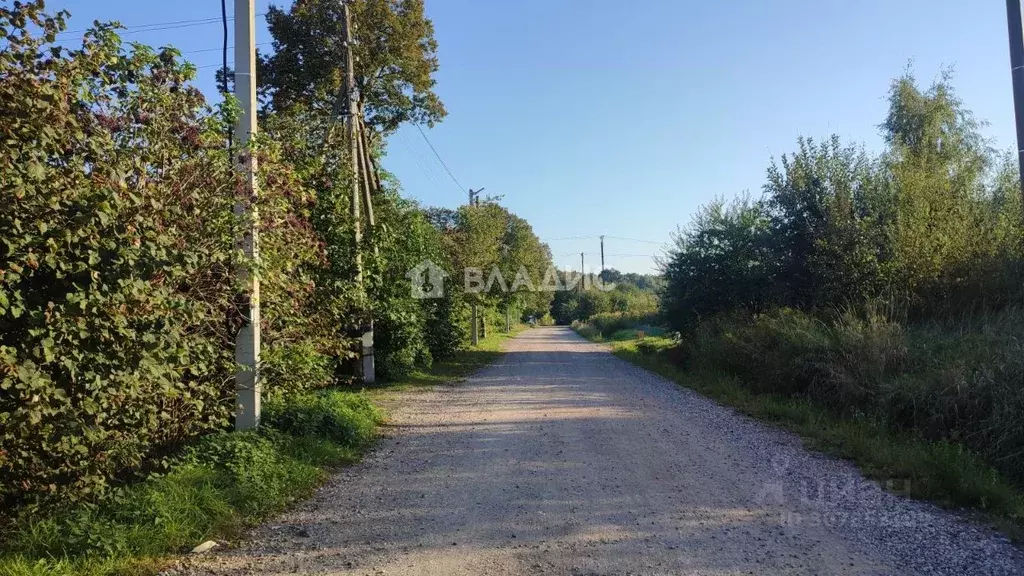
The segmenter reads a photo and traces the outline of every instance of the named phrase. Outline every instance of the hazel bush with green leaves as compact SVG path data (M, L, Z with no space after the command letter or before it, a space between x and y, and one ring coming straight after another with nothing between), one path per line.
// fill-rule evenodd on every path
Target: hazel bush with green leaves
M49 15L38 1L0 5L0 228L0 511L22 510L59 501L94 499L109 488L164 466L166 457L188 439L229 426L233 412L233 341L241 323L235 267L246 263L234 242L242 222L232 212L236 201L254 203L259 217L263 319L267 374L288 373L291 364L308 366L303 381L276 379L270 389L327 386L335 372L324 367L351 348L327 316L313 313L329 305L317 283L330 251L310 222L316 202L297 171L280 160L283 146L259 142L260 197L249 197L235 174L224 137L235 113L231 101L214 110L191 83L196 69L171 48L155 50L139 44L123 45L112 25L96 24L76 50L56 46L57 35L65 29L66 11Z

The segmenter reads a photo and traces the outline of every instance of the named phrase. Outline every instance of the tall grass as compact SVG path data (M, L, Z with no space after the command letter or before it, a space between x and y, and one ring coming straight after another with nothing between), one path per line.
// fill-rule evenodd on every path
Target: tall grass
M858 314L848 312L827 320L784 308L749 318L728 315L704 323L684 340L682 354L693 368L707 368L736 376L744 385L757 392L805 398L836 413L846 415L867 415L900 430L911 431L927 439L956 442L970 448L1015 481L1024 484L1024 308L1012 307L1002 311L904 327L873 312Z
M609 340L623 340L636 338L638 334L642 333L646 335L659 335L663 333L663 329L659 326L660 319L656 312L607 312L593 315L585 321L576 320L572 324L572 328L585 337L594 341Z

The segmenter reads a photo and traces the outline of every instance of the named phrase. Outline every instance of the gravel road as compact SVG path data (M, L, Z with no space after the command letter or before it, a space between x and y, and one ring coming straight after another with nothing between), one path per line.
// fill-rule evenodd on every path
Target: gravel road
M247 544L180 565L173 573L199 575L323 574L437 576L477 575L886 574L1024 574L1024 554L999 534L949 512L882 491L845 462L806 451L795 436L764 426L625 362L563 328L535 328L510 341L506 357L459 385L402 394L392 408L385 439L362 463L339 472L313 499L254 532Z

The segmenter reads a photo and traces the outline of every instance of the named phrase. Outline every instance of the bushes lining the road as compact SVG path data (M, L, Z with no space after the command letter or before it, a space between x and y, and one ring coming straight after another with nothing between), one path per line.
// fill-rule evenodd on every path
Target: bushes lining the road
M82 49L71 50L53 47L66 15L46 16L39 1L0 9L6 47L0 58L0 105L2 113L0 167L4 200L0 205L0 228L4 241L0 254L0 517L21 506L91 500L108 489L161 468L163 456L193 437L229 427L234 408L233 341L241 322L235 267L249 265L234 248L238 219L231 213L234 202L255 202L259 210L261 298L267 387L271 393L326 386L332 382L337 362L351 354L351 343L329 319L353 309L353 293L322 290L327 251L311 220L315 193L301 183L293 167L280 161L281 146L268 140L259 147L261 193L258 199L244 197L223 139L234 109L211 110L191 81L195 70L172 49L124 48L111 26L99 25L86 34Z
M0 574L51 575L137 573L148 560L188 549L208 539L236 535L239 529L280 510L292 502L309 494L326 476L325 468L350 461L369 445L381 416L363 395L336 391L323 391L272 406L267 424L258 432L217 433L200 438L171 460L166 473L111 493L96 503L68 507L54 514L37 517L26 514L1 550Z

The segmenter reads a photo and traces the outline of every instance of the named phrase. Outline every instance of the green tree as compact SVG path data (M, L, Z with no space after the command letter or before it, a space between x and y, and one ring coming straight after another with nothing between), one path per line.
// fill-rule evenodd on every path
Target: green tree
M841 304L845 300L858 301L876 294L882 284L880 259L883 251L888 199L876 164L863 151L851 146L842 146L837 135L819 144L810 139L798 139L798 152L783 157L769 167L764 191L772 225L771 240L774 256L771 263L776 296L780 302L794 306L824 306Z
M433 90L435 83L433 76L439 66L432 22L425 17L423 0L360 0L350 3L353 28L356 83L360 94L359 107L374 135L388 135L405 122L432 124L442 119L446 114L443 104ZM344 60L341 2L334 0L296 0L287 11L272 5L268 11L267 20L274 47L273 53L259 59L260 94L269 109L281 111L300 106L321 114L331 114L342 85L341 64Z
M894 197L894 226L892 239L894 283L911 299L919 301L924 292L940 297L942 276L954 269L963 269L979 251L976 235L982 217L977 200L984 195L984 176L989 164L989 153L978 130L980 126L956 95L946 74L926 91L920 89L912 75L907 74L894 81L889 94L889 111L882 127L889 148L885 160L892 182Z
M662 294L661 307L670 325L678 331L688 330L701 318L736 309L761 310L772 302L773 251L770 220L762 205L743 196L730 204L720 199L702 207L688 228L680 230L675 237L675 246L670 249L664 271L666 286Z

